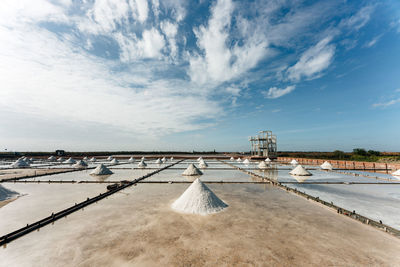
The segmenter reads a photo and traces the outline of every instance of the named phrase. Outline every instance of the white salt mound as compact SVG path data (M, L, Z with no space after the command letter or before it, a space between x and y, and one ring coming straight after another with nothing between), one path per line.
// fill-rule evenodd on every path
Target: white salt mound
M84 168L88 166L88 164L82 160L80 160L72 166L75 168Z
M205 215L222 211L225 208L229 206L220 199L204 184L199 180L201 179L196 179L186 190L171 206L174 210L185 213Z
M113 159L112 155L111 157L110 155L107 159L107 161L112 161Z
M320 167L325 170L332 170L333 168L333 166L327 161L325 161Z
M119 162L117 159L113 158L110 163L113 164L118 164Z
M164 156L161 160L164 164L167 160Z
M207 168L208 166L208 164L203 160L199 162L199 167L202 168Z
M230 161L234 161L234 158L232 157L231 156Z
M181 174L187 176L192 176L201 175L203 174L194 164L190 164L186 170Z
M138 167L143 168L147 166L147 164L143 161L145 160L141 160L138 164Z
M158 158L155 162L155 164L161 164L163 162Z
M65 159L62 157L61 157L56 160L59 162L63 162Z
M242 161L241 158L239 158L235 161L240 162Z
M270 162L272 161L268 158L264 160L266 161L264 162Z
M96 162L98 160L94 157L93 157L88 161L92 162Z
M268 167L268 165L263 161L262 161L258 164L258 168L263 169L269 168Z
M104 165L102 164L101 164L95 168L90 174L93 175L110 175L114 173Z
M30 163L28 163L22 159L18 159L18 160L13 163L12 163L10 167L13 168L22 168L31 166L28 164Z
M175 158L171 157L170 160L173 161L174 159Z
M71 164L77 163L76 162L76 161L70 157L68 160L64 161L64 163Z
M56 157L52 156L51 156L47 159L50 161L56 161Z
M400 176L400 169L392 173L392 175Z
M294 158L290 163L290 164L295 165L299 164L298 163Z
M312 174L308 171L301 165L296 166L293 170L289 172L289 174L299 176L311 176Z
M199 161L204 160L202 159L204 158L200 157L196 160Z
M87 161L88 159L89 158L85 156L82 160Z
M247 159L246 158L243 162L243 164L249 164L251 162Z
M135 159L132 157L130 157L128 161L129 162L133 163L134 161L135 163Z
M6 200L17 196L19 195L19 193L8 189L4 187L1 184L0 187L0 201Z

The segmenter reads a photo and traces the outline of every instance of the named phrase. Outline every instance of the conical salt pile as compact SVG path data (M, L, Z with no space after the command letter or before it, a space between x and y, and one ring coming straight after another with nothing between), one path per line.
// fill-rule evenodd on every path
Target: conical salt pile
M204 174L193 164L190 164L187 168L182 174L182 175L189 176L195 176Z
M171 157L170 160L173 161L174 159L175 158Z
M50 161L56 161L56 157L52 156L51 156L47 159Z
M8 189L4 187L0 184L0 201L6 200L17 196L20 194L16 192Z
M90 174L93 175L110 175L114 173L104 165L102 164L101 164L95 168Z
M62 157L61 157L56 160L59 162L63 162L65 159Z
M208 166L208 164L203 160L202 159L199 163L199 167L202 168L207 168Z
M234 158L232 157L231 156L230 161L234 161Z
M88 161L92 162L96 162L97 159L94 157L93 157Z
M263 161L262 161L258 164L258 168L263 169L269 168L268 167L268 165Z
M239 158L235 161L240 162L242 161L241 158Z
M167 160L164 156L161 160L164 164Z
M82 160L87 161L88 159L89 158L85 156Z
M311 176L312 174L308 171L301 165L299 165L291 171L288 173L292 175L303 176Z
M299 164L298 163L294 158L290 163L290 164L295 165Z
M133 163L135 162L135 159L132 157L130 157L128 161L128 162Z
M110 156L105 160L110 161L114 160L113 159L113 158L114 157Z
M392 173L393 174L391 175L400 176L400 169Z
M113 158L110 163L113 164L118 164L119 162L117 159Z
M143 168L147 166L147 164L143 161L145 160L141 160L138 164L138 167Z
M145 159L144 155L141 159L143 162Z
M69 159L63 162L63 163L72 164L76 163L76 161L70 157Z
M204 158L200 157L196 160L199 161L204 160L202 159Z
M22 159L18 159L18 160L13 163L12 163L10 167L13 168L23 168L31 166L28 164L30 163L28 163Z
M268 162L267 163L272 161L268 158L264 160L266 161L264 162Z
M333 168L333 166L327 161L325 161L320 167L325 170L332 170Z
M220 199L204 184L199 180L201 179L196 179L186 190L171 206L174 210L185 213L205 215L222 211L225 208L229 206Z
M250 163L251 162L247 159L246 158L243 162L243 164L247 164L246 165Z
M155 162L155 164L161 164L163 162L158 158Z
M82 160L80 160L72 166L75 168L86 168L88 166L87 163Z

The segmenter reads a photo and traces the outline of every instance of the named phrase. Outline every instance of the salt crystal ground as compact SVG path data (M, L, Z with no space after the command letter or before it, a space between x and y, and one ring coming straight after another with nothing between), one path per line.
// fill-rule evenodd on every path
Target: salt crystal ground
M206 158L209 167L203 170L202 181L230 207L219 213L203 216L174 212L170 206L189 187L190 183L179 184L173 183L154 184L142 183L124 190L25 236L8 244L0 250L0 266L64 266L199 265L335 265L368 265L393 266L400 261L400 239L346 217L313 202L266 184L253 184L254 178L229 166ZM346 208L375 219L379 219L400 230L399 185L388 184L386 179L379 180L309 169L313 175L306 178L315 181L379 181L380 185L350 185L294 184L290 185ZM1 183L8 189L19 192L22 196L0 208L0 236L74 204L105 191L106 184L93 184ZM137 169L137 163L128 164L127 160L120 160L120 165L107 166L115 173L102 179L109 181L132 180L161 167L149 161L146 169ZM186 160L181 163L148 178L144 181L155 182L159 181L192 182L194 178L181 175L191 162L197 164L196 160ZM262 171L253 163L245 167L243 163L231 162L236 165L280 181L297 181L288 173L294 167L286 165ZM90 175L91 170L83 170L75 172L49 175L26 180L79 181L99 181L98 177ZM244 184L212 184L211 181L249 182ZM99 160L93 166L106 162Z

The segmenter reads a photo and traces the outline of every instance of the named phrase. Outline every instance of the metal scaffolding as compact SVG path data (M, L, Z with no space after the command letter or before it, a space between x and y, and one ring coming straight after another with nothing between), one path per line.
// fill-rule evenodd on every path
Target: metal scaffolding
M250 137L249 140L251 144L251 156L275 158L277 157L277 140L276 135L272 135L272 131L260 131L258 135L259 136Z

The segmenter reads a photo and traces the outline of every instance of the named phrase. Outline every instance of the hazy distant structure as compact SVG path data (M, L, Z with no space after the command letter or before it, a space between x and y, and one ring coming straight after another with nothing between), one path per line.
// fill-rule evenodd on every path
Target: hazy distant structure
M272 131L260 131L258 135L250 137L249 139L251 146L251 156L257 157L261 157L276 158L277 156L277 139L276 135L272 135Z

